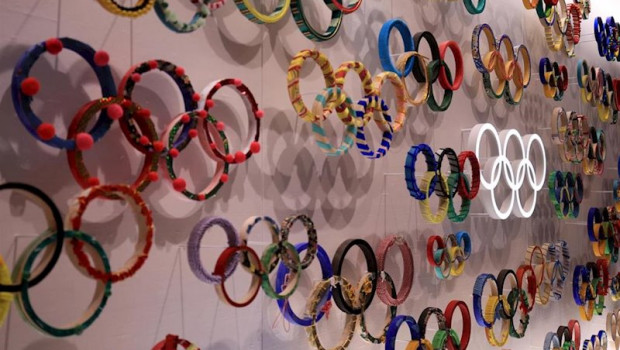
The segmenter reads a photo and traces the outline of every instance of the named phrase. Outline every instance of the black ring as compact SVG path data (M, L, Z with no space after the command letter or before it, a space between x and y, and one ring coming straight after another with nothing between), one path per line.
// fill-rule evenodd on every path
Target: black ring
M437 319L439 330L447 330L446 323L446 318L442 310L438 308L432 307L426 307L422 312L419 317L418 321L418 325L420 333L421 339L425 339L426 327L431 315L435 315Z
M33 186L22 183L11 182L0 185L0 191L8 189L25 191L39 198L50 210L56 225L56 235L57 241L52 255L47 264L37 276L28 281L28 288L35 286L39 283L52 271L59 259L60 255L62 252L65 235L63 221L60 213L57 207L51 199L44 192ZM7 285L0 284L0 292L19 292L24 288L23 282L19 284Z
M438 154L436 174L440 175L442 174L441 170L443 159L447 156L450 167L450 174L457 174L459 177L460 171L458 157L455 151L451 148L442 148ZM442 198L454 198L457 192L458 186L454 186L454 188L444 188L445 185L444 182L439 180L439 189L436 189L438 196Z
M440 60L440 54L438 44L433 34L429 31L425 31L416 33L413 38L414 42L414 46L419 54L420 52L420 43L422 39L426 40L431 51L431 61ZM426 81L422 63L420 58L418 57L413 67L412 72L415 79L418 83L425 83ZM430 79L430 84L432 84L437 80L438 76L436 76L435 79Z
M342 267L344 263L346 254L354 246L358 246L364 255L367 267L367 271L373 274L372 285L372 289L365 301L364 306L357 308L354 307L347 302L344 296L340 283L335 284L332 294L334 301L340 310L348 314L357 315L370 306L375 294L377 286L377 274L378 272L377 263L374 251L367 241L360 239L347 239L337 249L332 261L333 271L334 276L341 276Z
M565 342L569 342L569 344L572 340L572 335L568 327L564 326L559 326L556 333L559 339L561 345Z
M512 319L516 315L518 308L519 302L519 298L515 298L515 306L511 305L511 313L507 312L504 307L504 302L502 301L503 293L503 289L505 281L508 275L512 275L517 285L514 289L517 289L517 294L519 290L518 283L518 279L516 274L513 270L507 269L502 269L498 275L497 280L498 294L500 298L500 304L499 313L502 318L507 319ZM508 302L508 296L505 296L506 302ZM513 292L512 289L509 294Z

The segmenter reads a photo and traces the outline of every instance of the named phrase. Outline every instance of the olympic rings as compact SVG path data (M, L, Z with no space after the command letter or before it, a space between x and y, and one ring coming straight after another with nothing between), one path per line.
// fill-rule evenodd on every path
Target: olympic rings
M551 63L550 59L546 57L540 59L539 70L539 74L541 82L543 86L544 93L547 98L552 98L556 101L561 101L565 92L568 88L569 83L568 78L568 71L565 65L560 65L556 62Z
M468 233L464 231L461 231L456 234L449 234L445 240L439 236L430 236L427 242L427 260L432 267L434 267L436 277L440 279L447 279L451 277L455 277L460 275L464 272L465 262L469 257L471 253L471 239ZM434 248L436 244L437 249Z
M620 102L618 96L620 96L620 82L609 74L599 67L593 67L588 64L586 60L580 60L577 65L577 79L581 94L582 101L592 106L597 108L597 112L599 119L603 122L609 122L612 124L616 124L618 120L618 111L620 106Z
M498 99L503 96L506 101L513 105L519 104L523 96L524 90L529 85L531 78L531 64L529 51L524 45L520 45L515 49L510 38L505 34L497 41L491 28L488 24L480 24L475 27L472 34L472 56L477 69L482 74L484 87L488 96L492 98ZM488 46L489 50L486 54L482 54L480 47L480 35L484 33ZM497 88L493 88L490 75L494 71L499 81ZM510 90L510 81L513 81L516 89L514 95ZM501 53L502 46L504 47L507 57L504 58ZM520 58L523 63L519 63Z
M289 66L287 76L289 97L293 107L301 119L312 123L312 129L317 145L329 156L337 156L346 153L355 142L361 154L369 159L377 159L386 155L390 147L393 134L397 132L402 128L406 116L405 103L405 91L401 80L393 73L387 72L381 73L373 78L363 64L357 61L344 62L335 72L326 56L316 50L302 50L294 57ZM300 91L299 76L302 65L309 58L320 66L324 77L325 85L325 90L318 94L311 109L305 105ZM325 132L323 125L324 120L329 116L334 108L339 118L345 125L345 131L342 142L337 146L332 145ZM363 97L355 106L348 95L343 90L346 75L351 70L355 72L362 82ZM397 104L397 113L394 118L388 114L389 108L381 96L381 88L386 81L390 82L396 90ZM365 135L365 127L372 119L384 134L380 146L375 152L368 144Z
M579 43L581 35L581 19L587 19L590 9L589 0L574 0L574 3L567 5L565 1L551 0L523 0L524 8L535 10L540 22L544 29L546 42L549 49L555 52L562 52L569 57L574 57L575 53L575 46Z
M497 152L480 165L486 172L480 177L482 201L487 213L494 219L506 219L512 213L518 217L530 217L534 211L538 192L543 188L546 180L546 159L545 150L542 140L538 134L530 134L521 136L517 130L509 129L498 132L492 124L486 123L474 126L470 133L468 141L468 148L473 150L479 160L482 155L482 141L484 134L489 134L491 141L491 149ZM495 191L502 180L509 187L510 195L500 203L496 197ZM508 146L511 140L518 146L517 159L509 159L507 155ZM522 202L520 191L526 179L533 192ZM536 148L542 153L536 157L536 166L532 162L531 157Z
M427 144L420 144L411 147L405 161L404 171L406 184L411 196L420 201L420 206L422 214L426 220L432 223L440 223L447 215L452 222L463 222L468 214L471 201L475 198L478 192L480 183L480 167L477 158L473 152L467 151L462 152L457 156L454 150L447 148L441 150L436 159L432 149ZM424 156L426 161L426 171L420 187L417 182L415 175L415 165L417 157L421 152ZM427 200L435 192L440 199L439 209L436 214L432 214ZM457 214L452 201L457 192L462 199L460 213ZM441 168L444 158L448 160L450 167L450 173L446 177ZM471 181L467 177L464 170L466 159L470 162L472 170Z
M437 112L447 110L451 103L453 92L459 89L463 79L463 65L462 54L457 43L453 41L447 41L438 45L432 33L428 32L417 33L412 37L407 23L400 19L392 19L384 23L379 35L378 48L381 63L384 70L397 74L405 88L407 92L407 102L415 107L426 102L430 109ZM400 55L395 65L390 54L389 39L393 28L397 29L402 37L405 53ZM405 79L412 72L416 81L423 84L415 98L409 95ZM432 52L432 61L427 65L427 58L419 54L418 49L422 39L426 40ZM445 56L447 49L451 50L454 56L456 65L454 78L445 61ZM436 101L432 87L438 79L445 92L441 103Z
M615 208L611 207L605 208L600 208L591 207L588 213L587 224L587 231L589 240L591 243L595 256L609 260L613 262L618 261L619 255L619 247L618 236L619 234L617 225L618 219L615 212Z
M615 61L620 60L620 23L616 22L613 16L607 18L604 23L602 17L596 17L594 21L594 34L597 45L599 56L606 58L607 61Z
M580 174L575 174L568 172L555 171L550 173L548 179L548 186L550 198L555 210L556 216L561 219L572 218L577 218L580 211L580 205L584 196L584 188L583 181Z
M100 180L90 174L83 160L83 152L88 149L105 134L115 120L119 121L120 128L131 145L145 156L142 169L131 187L141 192L152 182L158 179L158 164L162 165L175 190L192 200L202 201L213 197L228 179L229 164L239 164L259 152L260 119L264 116L247 86L238 79L226 79L215 82L204 91L204 96L196 93L184 69L170 62L159 60L149 60L135 65L125 73L117 90L108 65L109 57L106 52L96 51L86 44L70 38L53 38L32 47L22 55L14 71L12 83L13 104L18 116L28 131L39 140L53 147L67 150L67 157L72 174L80 186L84 189L100 185ZM28 74L32 66L45 51L57 55L64 48L74 51L87 61L96 74L100 84L103 97L84 104L75 115L69 127L66 140L58 136L52 124L41 121L31 109L32 98L39 90L39 82ZM150 111L137 104L132 98L134 88L141 80L143 74L158 71L169 77L181 93L184 109L168 127L161 140L150 117ZM230 154L223 123L207 112L213 108L214 103L212 98L216 91L226 85L231 85L250 102L251 116L255 121L255 131L253 139L245 151L240 151ZM215 174L211 182L203 192L195 193L186 190L186 180L175 175L173 161L195 136L199 136L200 144L205 153L216 162ZM92 119L96 119L91 131L85 130Z

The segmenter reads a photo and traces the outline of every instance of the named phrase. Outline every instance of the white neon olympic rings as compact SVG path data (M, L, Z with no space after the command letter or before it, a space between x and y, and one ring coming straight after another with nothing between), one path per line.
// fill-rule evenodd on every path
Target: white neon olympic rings
M468 149L472 149L480 161L482 171L481 178L481 188L482 202L487 213L494 219L507 219L512 212L516 217L527 218L532 215L536 205L537 193L545 186L546 174L546 160L545 149L541 137L537 134L520 135L516 129L507 129L498 132L492 124L485 123L474 126L470 133L468 141ZM488 159L481 158L482 142L485 132L490 138L490 142L494 142L497 155L491 155ZM507 186L510 193L506 199L498 203L495 191L502 179ZM526 198L522 200L520 190L524 185L526 178L533 193ZM516 147L517 159L509 159L507 154L511 141ZM543 157L537 157L535 166L530 159L534 147L538 147Z

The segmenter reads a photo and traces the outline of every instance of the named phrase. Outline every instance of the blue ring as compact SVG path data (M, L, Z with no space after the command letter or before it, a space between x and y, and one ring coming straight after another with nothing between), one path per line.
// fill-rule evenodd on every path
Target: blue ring
M573 279L573 296L575 303L579 306L584 306L587 300L582 300L579 294L580 289L579 280L580 276L585 283L584 277L589 273L585 266L581 265L576 265L574 270Z
M404 74L398 71L391 56L389 42L391 31L394 28L398 30L402 38L405 52L415 51L415 43L406 22L400 19L391 19L384 23L380 31L378 39L378 48L381 65L385 71L390 71L395 73L401 78L410 74L415 63L415 56L411 57L406 64Z
M277 303L280 310L285 319L291 323L306 327L311 325L313 321L311 317L300 318L297 316L285 299L277 299ZM320 264L323 280L331 278L333 274L331 262L328 255L320 245L317 245L317 253L316 257ZM277 275L275 285L275 292L279 294L283 289L282 287L286 276L290 270L281 262L277 271ZM323 298L318 305L317 308L322 308L324 304L331 299L331 288L323 297ZM300 253L308 248L308 242L303 242L295 245L297 252ZM316 322L320 321L324 314L323 310L318 312Z
M31 68L46 50L46 42L44 41L29 48L20 58L17 63L13 72L11 87L12 99L15 110L20 120L27 130L31 134L38 140L50 146L61 149L75 150L76 146L75 140L69 140L61 138L56 135L51 139L46 141L40 139L37 133L37 129L43 122L34 112L31 108L32 97L22 94L21 88L21 84L29 75ZM101 88L102 97L112 97L117 95L116 87L114 81L109 65L101 66L97 66L94 61L95 50L87 44L74 39L65 37L66 38L57 38L63 43L63 50L66 49L75 52L88 63L96 75ZM108 116L105 108L101 113L95 124L89 132L95 142L105 135L113 122Z
M399 329L402 324L406 323L408 327L410 332L411 340L420 340L420 332L419 327L413 317L409 316L401 315L397 315L391 322L386 332L385 346L385 350L394 350L395 348L396 337Z
M598 208L594 207L591 207L588 212L587 225L587 229L588 237L591 242L598 242L598 240L595 235L594 228L594 223L602 223L603 219L601 214Z
M474 285L473 294L473 301L474 315L477 323L481 326L487 328L493 327L493 323L488 322L484 319L483 315L482 304L482 295L485 285L488 280L493 280L497 285L497 281L494 275L488 274L482 274L477 277Z
M540 59L539 66L539 76L542 84L546 85L550 82L546 79L545 74L547 71L552 69L551 63L548 57L544 57Z
M455 234L458 243L460 246L462 242L464 247L465 258L466 260L470 257L472 248L471 245L471 239L469 234L465 231L460 231Z
M422 193L417 183L415 176L415 163L418 156L421 153L426 157L427 171L436 172L438 167L437 161L432 149L426 144L420 144L411 147L407 155L404 168L406 184L411 196L418 200L425 200L432 195L436 183L439 177L434 176L431 182L428 194Z

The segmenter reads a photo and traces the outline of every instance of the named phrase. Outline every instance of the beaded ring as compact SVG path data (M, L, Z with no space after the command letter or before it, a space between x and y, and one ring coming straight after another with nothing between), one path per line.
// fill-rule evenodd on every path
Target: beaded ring
M66 222L71 229L76 231L80 229L82 222L82 216L90 202L96 198L109 198L111 195L120 197L130 204L138 220L139 234L133 257L129 259L121 269L113 272L104 271L97 267L92 265L90 260L84 252L84 244L75 239L71 240L72 249L69 256L76 267L78 266L87 272L92 277L98 280L106 282L118 282L133 276L143 265L148 257L153 241L154 227L151 212L139 193L133 188L126 185L103 185L91 187L83 191L75 200L69 209Z
M92 177L86 166L83 157L82 147L80 146L79 137L98 111L107 110L109 114L116 115L116 111L110 111L117 107L121 109L118 98L103 98L86 104L79 110L73 119L68 129L67 137L70 139L74 138L78 140L78 146L74 149L67 149L67 157L70 169L74 178L83 189L93 186L97 186L101 184L97 177ZM141 192L153 181L157 180L157 173L159 153L154 150L144 154L145 158L139 175L132 185L137 191ZM157 140L158 138L154 125L150 119L140 118L136 121L138 127L144 136L150 140Z
M167 178L171 181L174 189L180 192L189 199L197 201L203 201L208 199L214 197L221 188L228 180L229 164L220 160L216 160L216 167L215 172L210 182L204 189L197 193L187 190L187 185L185 179L178 177L174 169L174 159L180 153L177 149L173 147L177 136L181 128L191 122L192 119L200 118L198 112L194 111L195 112L183 113L175 118L168 126L162 136L162 140L167 144L169 151L167 155L160 159L161 167L165 169ZM215 144L222 148L228 154L228 143L224 132L216 132ZM210 149L207 141L201 138L200 141L204 150ZM190 137L195 136L194 130L190 130ZM201 118L198 122L198 126L202 125L204 122ZM207 120L214 120L211 116L207 116Z
M298 214L287 217L283 220L280 226L280 242L288 241L291 227L296 221L300 221L304 225L308 238L308 243L309 245L301 263L302 269L306 269L313 261L317 253L318 247L318 242L317 233L313 222L309 216L302 214ZM293 269L296 267L289 260L281 256L282 261L289 269Z
M123 132L130 143L133 147L143 153L145 153L155 148L157 150L162 145L157 145L151 140L147 140L146 146L140 142L143 138L131 124L135 118L150 118L150 111L144 108L138 109L133 109L131 104L133 91L137 83L140 82L142 75L152 71L158 70L167 75L172 79L178 88L182 95L184 106L184 111L188 112L197 110L200 95L195 92L189 78L185 73L184 69L169 62L161 60L150 60L145 62L138 64L129 69L121 81L118 88L118 96L122 96L126 100L131 102L123 102L123 106L127 111L127 116L119 120ZM196 128L197 121L194 119L184 127L180 135L174 144L174 148L180 151L184 149L190 141L189 130Z
M56 135L56 131L51 123L43 122L34 112L31 106L33 99L40 89L40 84L36 78L29 76L30 70L43 53L47 52L53 55L57 55L65 48L76 53L88 63L95 73L101 88L102 97L111 97L116 95L116 89L108 62L109 58L107 53L103 51L96 51L86 44L77 40L66 38L52 38L37 44L26 51L20 58L13 72L11 88L12 99L17 116L30 134L40 141L50 146L61 149L76 149L76 140L70 139L64 139ZM112 122L105 111L103 111L90 131L83 136L90 139L91 143L99 140L108 130Z
M203 96L200 101L199 105L203 107L205 111L209 114L209 109L214 107L213 97L218 90L227 85L233 86L239 94L249 102L253 117L255 121L255 133L252 141L246 151L238 151L232 154L225 150L225 154L214 142L212 132L206 125L211 124L219 131L223 131L225 127L224 123L218 121L214 118L210 118L209 123L202 124L213 154L218 158L230 164L240 164L244 162L252 156L260 151L260 145L259 141L260 131L260 122L264 115L264 112L258 108L258 105L253 95L248 87L242 83L241 79L223 79L212 83L203 90Z

